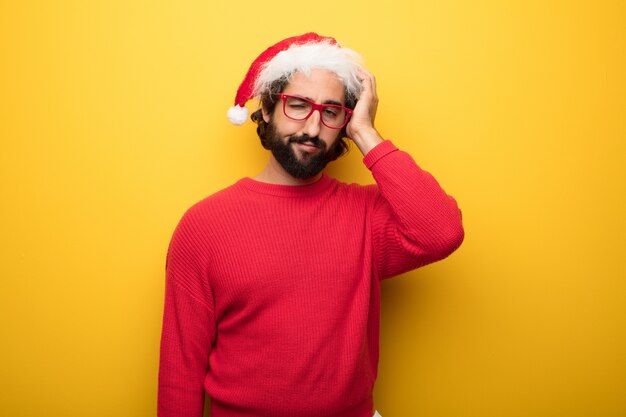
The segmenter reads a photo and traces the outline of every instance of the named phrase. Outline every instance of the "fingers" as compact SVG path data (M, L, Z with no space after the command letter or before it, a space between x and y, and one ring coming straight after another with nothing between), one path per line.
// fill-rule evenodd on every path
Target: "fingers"
M362 68L359 72L358 75L361 81L363 89L362 94L370 94L375 99L377 99L376 92L376 81L374 75L365 69Z
M361 95L359 100L367 103L369 110L369 115L373 123L376 114L378 102L378 98L376 88L376 80L374 75L365 69L361 69L359 72L359 77L361 81L363 88Z

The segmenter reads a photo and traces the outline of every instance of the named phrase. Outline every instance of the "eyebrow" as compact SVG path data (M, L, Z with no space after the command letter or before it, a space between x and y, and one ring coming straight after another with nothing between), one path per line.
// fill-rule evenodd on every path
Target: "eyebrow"
M333 100L327 100L322 104L329 104L338 105L343 107L345 105L341 103Z
M346 105L342 103L334 100L327 100L322 103L323 104L329 104L336 105L344 107ZM315 102L312 98L299 95L298 96L297 94L293 96L304 98L310 101Z

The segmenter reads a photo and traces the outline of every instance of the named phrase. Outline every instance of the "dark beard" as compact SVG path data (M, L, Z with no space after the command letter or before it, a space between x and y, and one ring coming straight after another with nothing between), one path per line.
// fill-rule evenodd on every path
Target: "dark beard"
M334 160L333 156L335 152L336 142L328 151L326 148L326 143L317 137L312 138L307 135L295 136L290 136L285 144L283 140L277 133L274 124L270 122L266 131L270 144L270 150L274 157L283 168L287 172L292 176L299 179L308 179L314 177L322 171L330 161ZM315 154L302 153L300 160L298 158L292 144L309 142L318 147L320 149Z

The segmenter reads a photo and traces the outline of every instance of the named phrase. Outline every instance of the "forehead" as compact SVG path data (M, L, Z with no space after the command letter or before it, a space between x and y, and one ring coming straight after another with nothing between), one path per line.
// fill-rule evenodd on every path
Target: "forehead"
M345 97L345 90L343 82L339 79L335 73L322 69L314 69L308 74L298 72L292 75L290 82L282 93L293 95L297 95L312 99L317 102L334 101L344 103Z

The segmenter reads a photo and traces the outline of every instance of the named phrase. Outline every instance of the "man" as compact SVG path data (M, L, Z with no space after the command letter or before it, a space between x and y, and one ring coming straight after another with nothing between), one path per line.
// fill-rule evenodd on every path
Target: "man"
M360 65L357 53L339 46L334 39L311 33L283 40L262 53L252 65L237 94L236 106L229 111L230 120L242 124L247 118L244 103L255 96L261 99L261 109L252 115L263 146L271 151L265 169L254 178L245 178L193 206L180 221L169 246L159 382L159 416L202 416L205 390L211 397L211 417L371 417L374 411L372 393L377 372L379 332L380 281L446 257L462 243L463 235L460 212L453 198L445 194L431 175L419 168L411 157L380 136L373 124L377 105L375 78ZM327 163L341 155L347 146L343 136L352 140L364 155L364 164L373 174L376 184L368 186L342 184L322 172Z

